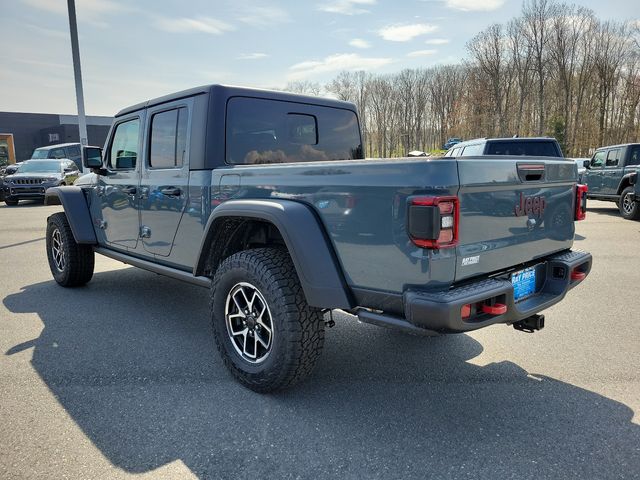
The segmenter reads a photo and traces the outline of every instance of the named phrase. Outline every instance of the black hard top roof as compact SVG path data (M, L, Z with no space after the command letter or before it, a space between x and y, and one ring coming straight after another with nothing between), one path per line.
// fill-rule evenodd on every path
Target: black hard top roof
M597 148L596 151L606 149L613 148L626 147L640 145L640 143L632 143L634 142L631 143L621 144L605 146Z
M265 99L279 100L286 101L332 107L347 108L345 109L355 110L354 104L347 102L328 98L309 96L279 91L215 84L192 88L145 101L120 110L116 115L117 117L149 107L180 99L208 93L220 100L225 100L231 97L237 96L254 97Z

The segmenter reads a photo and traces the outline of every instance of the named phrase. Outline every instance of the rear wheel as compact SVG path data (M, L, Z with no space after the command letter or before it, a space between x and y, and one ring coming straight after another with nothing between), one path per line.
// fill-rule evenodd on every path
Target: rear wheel
M224 260L217 270L212 283L211 304L212 324L217 347L226 366L238 381L252 390L263 393L288 387L306 377L312 370L322 350L324 339L324 324L320 310L308 305L291 259L286 251L273 248L260 248L237 253Z
M48 219L46 238L47 255L51 272L57 283L65 287L74 287L84 285L92 278L94 267L94 253L91 246L76 243L65 213L61 212L51 215Z
M619 210L623 218L632 220L636 220L640 219L640 207L639 203L635 199L635 191L634 187L630 186L624 189L620 197L619 204Z
M4 200L6 205L9 206L14 206L18 205L19 201L18 199L8 199L8 198Z

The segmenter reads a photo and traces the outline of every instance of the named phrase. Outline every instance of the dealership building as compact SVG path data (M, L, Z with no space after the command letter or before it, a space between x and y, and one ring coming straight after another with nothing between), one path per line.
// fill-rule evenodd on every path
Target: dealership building
M76 115L43 114L37 113L0 112L0 149L8 154L10 163L28 159L35 148L62 143L79 142L78 120ZM107 136L113 118L105 116L86 116L87 126L88 144L102 147Z

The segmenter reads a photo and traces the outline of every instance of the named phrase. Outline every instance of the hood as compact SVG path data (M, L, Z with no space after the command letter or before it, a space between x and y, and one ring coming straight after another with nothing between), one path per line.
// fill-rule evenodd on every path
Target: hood
M62 174L58 172L26 172L24 173L16 173L5 177L5 180L14 180L22 178L51 178L60 179L62 178Z

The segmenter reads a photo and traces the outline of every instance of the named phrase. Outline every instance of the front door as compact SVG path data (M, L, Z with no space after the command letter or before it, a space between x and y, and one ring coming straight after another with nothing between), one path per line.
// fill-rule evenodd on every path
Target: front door
M586 184L588 185L588 194L598 194L601 192L603 175L603 170L606 157L606 150L598 151L590 161L590 168L585 173Z
M140 232L145 251L160 256L170 255L179 224L187 204L189 175L188 142L189 113L191 109L191 99L147 109L148 148L140 185Z
M138 115L118 122L114 127L114 132L107 150L106 164L110 174L106 176L100 176L97 191L102 217L100 228L104 229L105 241L114 246L125 247L129 249L136 249L139 234L138 190L139 186L140 167L138 159L142 150L141 131L142 118Z

